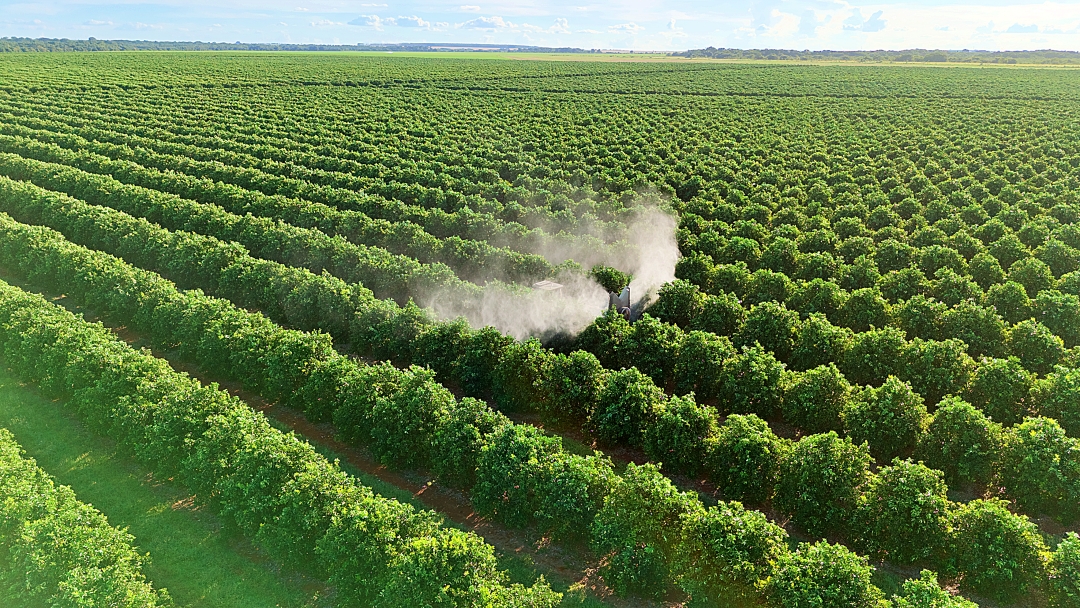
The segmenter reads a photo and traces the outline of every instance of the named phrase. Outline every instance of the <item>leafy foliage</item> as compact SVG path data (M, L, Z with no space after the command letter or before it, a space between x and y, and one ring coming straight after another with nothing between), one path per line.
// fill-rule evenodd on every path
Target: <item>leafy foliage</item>
M770 522L759 512L746 510L739 502L722 502L707 509L698 507L683 515L681 549L677 564L679 584L697 604L708 598L738 597L753 597L760 592L773 573L778 563L788 552L786 531Z
M732 414L724 422L714 437L710 437L706 447L709 472L725 496L733 499L761 503L769 498L778 479L781 464L791 451L787 441L777 437L765 422L753 414L745 415Z
M887 556L890 560L900 563L919 562L938 557L943 552L948 529L950 503L946 496L947 489L942 473L922 465L897 459L889 466L883 467L871 478L859 501L857 518L859 522L858 530L862 543L870 553Z
M1052 606L1063 608L1074 606L1080 601L1080 537L1074 532L1070 532L1059 544L1051 557L1050 564L1050 595Z
M916 452L917 457L936 469L943 471L950 486L966 483L988 485L999 460L1003 438L1001 425L991 420L982 412L963 400L954 397L944 400L932 417L926 433L919 442Z
M644 446L645 452L653 461L665 463L677 470L696 473L706 466L701 459L701 455L706 452L706 445L717 433L716 412L712 407L697 404L691 394L689 398L673 396L663 404L654 424L649 425L645 431Z
M834 432L806 437L796 443L790 455L782 461L774 504L781 512L791 515L793 521L815 535L834 529L846 529L851 522L858 499L870 477L869 466L871 459L865 444L854 445L849 438L839 438Z
M845 431L855 443L869 443L871 453L877 458L887 460L912 450L926 431L930 419L920 396L913 392L910 385L891 376L881 387L864 389L860 395L850 401L841 414Z
M903 582L900 595L892 597L893 605L897 608L974 608L978 605L960 596L955 596L940 587L937 576L934 572L927 570L922 570L918 579L910 579Z
M134 537L125 531L110 526L105 516L89 505L79 501L69 487L59 485L33 460L25 457L11 432L0 428L0 557L3 561L0 580L8 589L7 597L30 604L55 605L116 606L126 608L142 608L173 605L166 590L153 588L141 571L148 556L140 555L132 545Z
M1048 551L1036 525L1023 516L1014 515L1007 510L1004 501L977 499L957 507L953 515L950 558L950 568L960 575L962 588L1005 601L1018 597L1031 587L1038 585L1044 574Z
M590 270L590 274L607 292L618 294L625 287L630 284L632 276L613 267L602 265L597 265Z
M1032 411L1032 398L1031 393L1034 383L1034 375L1024 369L1017 358L984 360L976 369L971 383L963 396L992 419L1006 425L1011 425L1020 421Z
M1008 494L1016 500L1019 505L1038 513L1050 513L1070 521L1080 515L1080 441L1065 435L1065 431L1053 419L1037 417L1028 419L1006 432L1002 455L1002 478Z
M599 403L591 419L591 424L601 438L607 441L616 442L624 441L634 445L640 445L643 439L645 430L658 414L665 395L650 379L635 368L629 368L610 375L604 388L600 395Z
M860 557L840 545L820 541L813 544L801 543L796 551L782 557L768 585L768 594L773 605L785 608L799 608L803 606L848 606L860 608L878 608L882 600L882 592L870 582L873 568L868 565L866 558Z
M848 406L852 396L852 387L834 365L830 363L793 376L786 386L783 401L783 414L785 419L810 433L818 433L842 429L842 413Z
M662 594L672 576L670 569L673 545L678 542L681 519L689 512L694 504L689 494L681 493L652 465L637 466L630 463L623 478L616 482L593 523L592 543L596 553L607 557L607 564L601 572L609 585L621 592L631 591L654 596Z

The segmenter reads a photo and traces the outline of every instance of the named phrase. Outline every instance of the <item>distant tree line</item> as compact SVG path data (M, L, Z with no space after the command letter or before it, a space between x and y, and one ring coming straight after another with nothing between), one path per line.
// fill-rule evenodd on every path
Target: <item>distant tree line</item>
M441 51L549 52L571 53L588 52L578 48L562 47L558 48L517 45L440 43L363 44L349 45L309 44L195 42L180 42L137 40L101 40L91 37L85 40L38 38L5 37L0 39L0 52L61 52L84 51L140 51L144 50L159 51L394 51L398 52Z
M897 51L876 50L872 51L839 51L825 50L821 51L773 49L738 49L709 47L672 54L676 56L696 58L771 60L814 60L880 62L939 62L1021 64L1080 64L1080 53L1073 51L1040 50L1032 51L932 50L924 49L913 49Z

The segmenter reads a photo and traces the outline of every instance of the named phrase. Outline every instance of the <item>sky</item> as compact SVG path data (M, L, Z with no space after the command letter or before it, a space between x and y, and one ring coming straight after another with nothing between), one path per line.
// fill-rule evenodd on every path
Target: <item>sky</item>
M419 1L411 0L135 0L104 2L89 0L0 1L0 36L235 42L274 42L339 44L421 42L488 43L607 49L676 50L710 47L856 50L925 48L948 49L1017 50L1050 49L1080 51L1080 0L1048 2L1016 0L913 0L859 3L845 0L623 0Z

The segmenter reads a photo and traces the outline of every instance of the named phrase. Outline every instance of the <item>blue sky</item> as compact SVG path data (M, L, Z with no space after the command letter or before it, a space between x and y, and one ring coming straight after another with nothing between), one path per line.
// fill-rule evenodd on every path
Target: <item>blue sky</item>
M845 0L675 1L641 0L538 0L504 1L466 0L419 2L412 0L240 0L226 1L194 0L120 1L64 0L22 1L0 0L0 36L130 39L357 44L377 42L477 42L649 50L681 50L708 46L750 48L841 49L963 48L997 50L1052 49L1080 51L1080 2L1025 2L1021 0L920 0L854 3Z

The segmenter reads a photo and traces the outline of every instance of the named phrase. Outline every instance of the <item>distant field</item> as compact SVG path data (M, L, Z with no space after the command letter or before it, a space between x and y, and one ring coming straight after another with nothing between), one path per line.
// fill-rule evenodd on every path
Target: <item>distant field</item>
M223 602L254 584L250 605L317 603L293 574L272 579L233 545L199 535L215 517L231 518L272 556L304 554L334 602L407 602L404 588L449 597L460 580L483 580L444 605L468 605L489 592L495 607L536 592L535 606L602 601L616 605L878 606L888 595L900 607L930 596L938 607L997 606L1073 605L1080 562L1080 180L1080 73L1051 67L691 60L661 55L139 52L0 56L0 212L0 269L20 284L58 294L207 375L298 413L393 473L430 481L459 520L486 517L494 534L533 546L509 566L530 585L538 572L556 576L565 596L510 586L469 535L430 550L433 561L479 560L441 569L419 556L448 532L418 516L340 531L341 513L321 510L350 494L334 484L302 507L281 502L303 477L285 439L238 440L259 483L226 479L207 515L163 508L176 491L147 485L106 447L65 417L31 417L8 383L0 418L51 472L132 532L154 556L153 578L179 598L218 589ZM396 539L346 556L380 576L355 577L335 551L381 543L385 532ZM266 542L262 528L295 524L296 548ZM187 586L168 564L197 553ZM206 420L208 437L240 428ZM227 560L234 575L215 578L215 560Z

